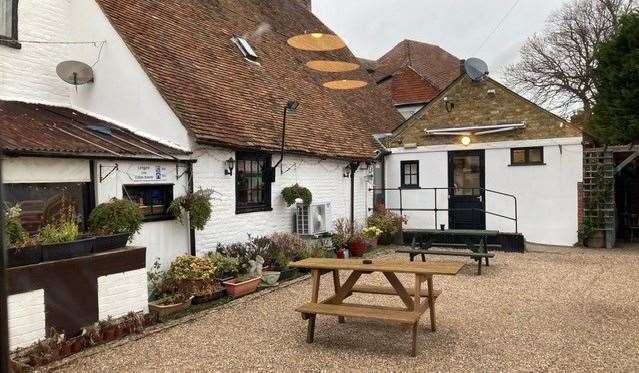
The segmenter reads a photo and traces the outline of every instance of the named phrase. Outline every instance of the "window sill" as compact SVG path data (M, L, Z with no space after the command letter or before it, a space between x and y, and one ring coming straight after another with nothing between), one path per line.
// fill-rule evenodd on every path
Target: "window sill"
M176 220L176 218L174 216L170 215L161 215L157 216L152 216L144 217L143 219L143 223L150 222L156 222L167 221Z
M17 40L11 39L0 38L0 45L3 45L12 48L17 49L21 49L21 45Z
M507 165L510 167L514 167L531 166L544 166L547 164L545 163L524 163L522 164L511 164Z
M399 188L402 189L420 189L420 186L418 185L403 185Z
M252 213L259 212L266 212L271 211L274 209L272 207L268 206L269 207L265 206L261 207L252 207L240 208L236 208L236 215Z

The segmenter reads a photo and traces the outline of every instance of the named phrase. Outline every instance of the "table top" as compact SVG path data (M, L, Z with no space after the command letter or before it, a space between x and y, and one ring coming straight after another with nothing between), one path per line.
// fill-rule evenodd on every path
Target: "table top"
M476 230L454 229L448 229L444 230L436 229L405 229L404 232L415 233L437 234L441 234L455 236L498 236L500 231L492 230Z
M464 264L456 262L418 262L398 261L378 260L372 259L372 264L364 264L362 259L341 259L319 258L310 258L288 264L290 267L326 270L347 270L400 273L411 273L423 275L455 275L463 268Z

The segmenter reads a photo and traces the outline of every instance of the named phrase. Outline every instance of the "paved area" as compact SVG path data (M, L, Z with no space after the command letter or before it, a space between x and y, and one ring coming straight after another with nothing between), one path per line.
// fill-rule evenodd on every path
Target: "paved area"
M474 276L476 267L469 265L456 277L435 277L435 287L444 290L437 303L438 332L429 332L428 312L421 320L417 358L409 357L409 330L376 322L348 320L346 324L338 324L336 318L318 316L315 343L305 344L306 324L293 309L310 298L310 282L306 280L258 298L205 315L185 324L73 361L62 369L70 371L245 371L353 370L414 371L639 371L639 250L596 250L531 247L527 254L498 253L483 277ZM331 292L332 280L324 277L321 297ZM363 282L384 284L382 275L370 275ZM378 303L392 305L401 303L377 296Z

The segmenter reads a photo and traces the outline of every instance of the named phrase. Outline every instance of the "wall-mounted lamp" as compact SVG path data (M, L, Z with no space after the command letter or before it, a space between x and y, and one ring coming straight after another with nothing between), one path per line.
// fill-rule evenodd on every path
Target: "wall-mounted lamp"
M454 109L455 105L453 99L447 96L442 100L444 100L445 108L448 113L449 113Z
M468 136L463 136L461 139L461 141L462 145L467 146L471 143L471 138Z
M352 166L348 165L344 167L343 172L343 177L346 178L350 177L351 173L351 167Z
M234 165L235 167L235 161L233 157L230 157L229 159L224 162L225 168L225 175L233 175Z

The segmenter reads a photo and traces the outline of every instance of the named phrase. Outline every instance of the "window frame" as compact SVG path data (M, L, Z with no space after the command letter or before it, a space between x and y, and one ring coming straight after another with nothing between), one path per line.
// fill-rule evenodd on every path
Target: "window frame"
M413 189L420 188L419 171L419 160L406 160L400 162L400 179L401 177L400 184L402 189ZM416 165L416 174L405 174L405 165L412 165ZM416 184L405 184L405 176L416 176Z
M11 29L11 35L9 36L0 35L0 45L2 45L17 49L21 49L21 45L18 41L18 6L19 0L5 0L12 2Z
M236 215L258 212L272 211L272 186L270 182L264 182L263 185L262 195L264 196L264 201L259 203L252 203L248 202L244 203L239 203L239 190L240 174L238 165L239 161L255 161L264 160L264 167L271 167L271 154L259 152L241 151L243 152L236 152L235 179L235 205ZM264 170L262 170L261 174L263 177Z
M544 146L538 146L534 147L528 147L510 148L510 166L532 166L545 165L544 152ZM539 150L541 157L540 161L530 161L530 150ZM524 151L524 162L515 162L514 157L515 151L521 151Z
M168 210L171 203L174 199L174 184L166 183L160 184L126 184L122 185L123 198L131 201L137 204L136 201L130 200L130 191L127 191L127 189L132 188L155 188L159 187L166 188L169 192L168 197L165 198L166 202L166 207L164 212L162 213L150 215L143 215L143 222L167 221L176 219Z

